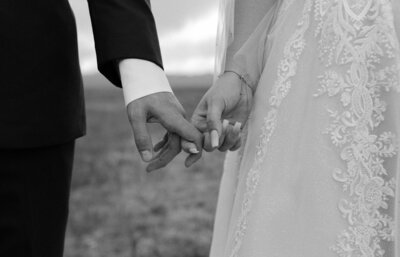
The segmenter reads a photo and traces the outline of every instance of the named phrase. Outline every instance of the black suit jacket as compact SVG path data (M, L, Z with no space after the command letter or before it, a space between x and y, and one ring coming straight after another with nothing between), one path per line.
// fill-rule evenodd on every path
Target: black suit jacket
M67 0L0 0L0 148L25 148L45 146L67 142L85 134L85 116L82 83L78 57L76 29L73 13ZM121 86L117 61L126 58L138 58L151 61L162 67L161 58L155 24L148 0L88 0L95 40L99 71L117 86Z

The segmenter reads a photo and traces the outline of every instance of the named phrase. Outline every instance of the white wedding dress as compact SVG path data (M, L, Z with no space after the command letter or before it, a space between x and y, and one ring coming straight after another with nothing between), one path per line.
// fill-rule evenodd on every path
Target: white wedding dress
M210 257L400 257L400 193L400 158L399 154L400 120L400 58L398 21L400 13L394 13L394 6L399 4L400 0L277 0L275 7L266 16L251 37L236 55L235 59L244 77L250 85L257 87L254 98L254 107L247 125L247 139L241 150L227 155L220 191Z

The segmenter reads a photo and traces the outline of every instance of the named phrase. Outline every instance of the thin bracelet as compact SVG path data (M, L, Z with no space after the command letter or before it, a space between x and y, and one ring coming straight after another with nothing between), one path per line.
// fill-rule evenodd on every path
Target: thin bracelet
M223 73L227 72L231 72L237 75L241 81L245 84L253 91L253 88L251 86L244 77L235 71L231 70L227 70Z

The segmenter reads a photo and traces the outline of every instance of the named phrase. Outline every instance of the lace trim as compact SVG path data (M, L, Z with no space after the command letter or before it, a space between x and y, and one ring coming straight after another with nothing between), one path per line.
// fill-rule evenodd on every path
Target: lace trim
M320 78L321 86L315 97L325 95L338 98L340 110L328 110L332 122L324 133L329 134L333 144L341 150L340 157L347 165L346 171L338 168L333 171L333 178L342 184L343 190L348 193L348 197L339 201L338 208L349 227L339 235L336 244L330 248L341 257L383 257L385 252L380 243L394 241L395 226L393 218L382 212L389 207L388 202L395 197L395 178L390 176L384 166L386 159L394 157L399 151L395 133L389 131L379 134L376 130L383 121L387 105L381 98L383 92L399 88L398 63L399 46L394 29L393 14L390 1L386 0L316 0L315 12L318 25L315 35L319 38L320 59L329 69Z
M284 49L284 58L280 63L278 67L278 77L275 83L272 91L272 95L269 100L271 108L264 120L264 123L261 129L260 141L256 147L257 148L254 162L247 176L246 183L246 188L239 218L234 236L234 245L230 255L230 257L238 257L238 253L240 249L246 232L248 215L251 210L252 203L252 199L256 191L260 177L260 170L267 151L267 145L277 125L277 117L278 109L283 100L287 95L291 87L291 78L296 75L297 67L297 63L305 47L305 42L304 35L310 24L310 13L312 9L313 0L306 0L303 11L303 15L301 20L298 24L298 28L286 45Z
M295 0L281 0L282 2L282 4L280 8L278 17L279 17L289 9L292 4L293 4Z

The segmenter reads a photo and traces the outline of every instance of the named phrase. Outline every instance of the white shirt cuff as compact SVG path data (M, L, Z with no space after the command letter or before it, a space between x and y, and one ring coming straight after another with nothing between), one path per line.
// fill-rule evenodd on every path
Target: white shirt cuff
M172 92L171 88L165 73L159 66L152 62L146 60L138 59L124 59L119 64L120 73L124 96L125 102L126 105L135 100L151 94L162 92Z

